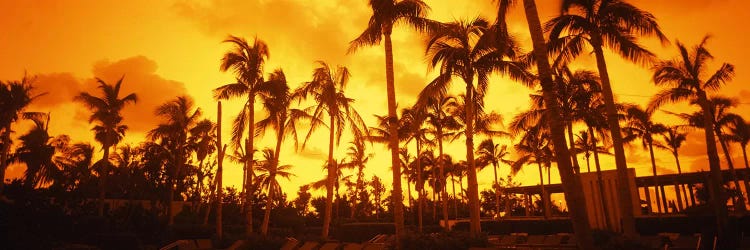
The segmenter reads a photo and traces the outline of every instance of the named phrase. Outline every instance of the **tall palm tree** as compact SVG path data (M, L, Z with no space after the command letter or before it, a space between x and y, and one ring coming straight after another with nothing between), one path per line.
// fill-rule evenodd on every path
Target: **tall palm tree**
M262 234L267 234L270 218L270 214L273 204L274 196L282 193L281 187L276 177L282 177L288 180L291 176L295 176L290 171L292 167L291 165L281 165L277 162L279 159L278 155L270 148L263 149L263 160L259 160L259 172L258 179L261 187L266 187L267 192L266 201L266 205L263 222L262 223Z
M391 37L394 26L398 23L406 24L420 31L426 31L434 23L425 18L429 9L428 5L421 0L370 0L368 5L372 8L373 14L370 19L367 27L360 36L353 40L350 44L349 52L353 52L362 47L377 45L383 40L385 53L386 88L388 104L388 114L389 120L395 121L389 124L390 137L389 140L389 145L391 153L391 162L393 170L393 194L392 199L396 201L394 204L400 204L403 200L399 165L397 127L396 121L397 117L393 63L393 51ZM398 205L394 209L395 233L398 239L403 232L403 224L404 222L402 206Z
M89 123L95 122L96 124L92 129L95 135L95 140L102 144L103 154L102 159L95 164L101 169L100 173L98 214L103 217L104 211L104 205L105 193L107 190L107 176L109 173L111 165L109 161L110 148L117 145L119 141L123 138L128 127L122 123L123 118L121 112L125 105L137 102L137 97L135 93L128 94L120 99L120 91L124 77L122 77L113 85L108 84L97 77L98 86L102 95L98 97L85 92L80 92L74 99L81 103L91 110L92 114L89 118Z
M655 142L653 137L666 131L666 126L662 124L654 122L652 119L653 112L648 111L643 109L638 106L633 105L627 109L627 123L623 129L626 136L623 141L629 142L640 138L643 147L649 151L652 166L652 170L656 191L657 213L668 212L668 208L665 195L664 187L659 182L653 147Z
M426 124L431 128L431 132L435 137L435 141L437 141L439 161L438 159L439 174L442 178L446 177L445 163L444 159L443 141L445 137L455 134L454 131L459 130L462 126L460 119L457 115L455 115L460 106L456 97L449 95L440 95L435 96L428 93L422 94L420 93L419 97L427 100L418 99L414 109L425 111ZM448 203L447 199L442 199L442 213L444 221L448 221ZM445 187L441 191L441 197L447 197L447 191Z
M352 204L354 204L352 211L349 218L354 218L356 211L357 199L362 190L365 188L364 169L369 160L372 154L366 154L366 147L364 137L355 137L348 148L346 153L349 159L346 164L356 168L357 172L356 174L356 178L354 196L352 196Z
M171 226L174 222L174 215L171 208L174 200L174 194L178 181L183 180L183 172L189 158L190 154L190 149L188 140L190 135L190 129L198 122L202 113L200 108L195 108L193 100L189 97L185 96L180 96L175 99L162 104L155 109L155 114L163 119L163 123L157 125L157 127L148 132L148 137L154 140L161 140L163 145L167 145L169 149L171 163L167 165L173 168L168 172L169 178L169 186L167 196L168 207L167 211L168 223Z
M577 241L581 249L594 249L594 244L590 226L588 220L585 204L585 198L583 195L581 182L575 175L571 163L567 160L571 157L567 147L564 135L564 125L559 115L559 108L556 102L557 98L554 84L552 76L552 70L549 63L547 53L547 43L544 38L540 20L534 0L523 0L525 14L532 40L533 48L533 61L536 62L539 78L539 82L542 88L544 98L552 114L552 118L548 125L550 129L552 142L554 146L554 154L557 158L557 164L560 175L563 188L565 195L566 203L569 207L570 215ZM623 224L624 231L629 235L635 235L634 222L625 220ZM513 1L500 1L500 8L504 8L503 3L509 4Z
M12 81L4 82L0 81L0 173L0 199L5 199L3 193L3 189L5 181L5 171L9 162L10 150L12 142L11 138L12 128L12 124L22 118L41 118L44 113L26 111L26 108L37 98L43 94L35 94L31 83L34 80L25 76L19 81Z
M257 132L261 133L266 131L270 128L276 132L276 143L274 152L276 158L274 163L278 165L281 146L284 139L290 136L294 141L294 149L298 148L297 129L296 124L303 120L309 121L313 124L322 124L322 121L315 116L312 116L303 110L292 108L293 96L288 86L284 72L280 68L270 74L267 81L263 82L259 88L265 90L258 93L261 99L268 116L260 121L256 123ZM267 218L270 214L265 214L261 229L261 234L267 235L269 225Z
M328 116L329 139L328 156L328 164L334 164L333 158L334 148L339 142L345 128L349 129L355 137L364 137L366 133L364 122L353 106L354 100L346 96L345 91L350 75L347 67L339 66L333 69L323 61L318 61L319 67L315 68L313 72L313 79L305 83L297 89L293 95L294 99L302 100L311 97L315 100L316 104L308 109L312 111L312 116L317 118L310 125L310 129L303 144L303 148L315 129L325 125L322 121L324 116ZM330 165L328 172L328 182L326 185L326 208L323 219L323 224L322 237L327 239L330 225L333 200L333 192L335 169Z
M708 154L711 181L709 190L710 198L717 220L717 227L720 238L724 237L723 233L728 221L728 215L727 206L724 198L727 197L722 187L723 183L719 158L715 140L715 132L711 105L707 96L707 91L717 91L719 88L734 77L734 65L725 63L716 71L706 77L707 62L713 57L705 46L709 37L705 37L702 41L690 51L678 40L677 45L681 58L670 60L662 61L653 67L653 80L656 85L667 87L659 92L650 100L649 109L653 110L665 104L689 100L698 105L703 112L703 126Z
M225 53L221 61L220 70L225 71L232 70L236 76L237 82L224 85L213 90L215 99L223 100L235 98L245 98L246 100L242 109L233 122L232 143L235 148L241 147L242 138L245 130L247 127L247 135L245 141L245 152L251 152L250 156L243 161L245 173L242 174L247 178L243 182L247 191L245 196L246 224L246 234L249 235L253 232L252 199L250 194L254 193L249 189L253 186L252 152L255 152L254 143L255 119L255 101L258 91L258 86L263 82L264 66L270 55L269 49L266 43L256 37L251 45L243 38L234 36L230 36L223 42L232 44L234 47L229 51Z
M512 166L513 162L505 158L511 154L507 148L507 145L503 145L495 144L492 139L486 139L480 143L477 149L478 161L484 165L492 165L493 167L494 180L493 189L495 191L496 209L496 214L499 215L500 214L500 210L499 187L500 189L499 179L497 173L497 169L500 163L503 163ZM518 171L515 169L511 169L511 174Z
M661 149L669 151L673 155L677 167L678 175L682 174L680 161L679 160L679 149L686 140L687 138L687 133L681 131L682 126L669 126L662 134L662 141L654 143L654 146ZM684 208L682 203L683 197L680 195L684 194L686 198L687 196L686 190L685 190L683 185L679 185L677 192L678 192L677 198L678 202L678 206L680 209ZM690 185L688 190L692 190L692 185ZM687 199L685 199L685 205L687 205Z
M482 18L477 18L469 21L457 21L445 24L428 39L427 52L431 68L438 67L440 71L438 77L429 84L422 93L433 95L445 94L450 86L454 77L460 78L466 85L465 96L466 152L466 158L469 165L468 176L468 187L470 219L470 232L475 235L481 232L479 221L479 197L476 172L476 165L474 161L474 144L473 140L476 107L481 107L487 90L490 73L497 72L509 76L515 80L526 80L528 77L522 65L512 60L516 57L516 50L498 50L496 42L488 21ZM515 40L509 39L503 42L508 47L515 48Z
M632 201L634 197L628 186L627 175L627 165L614 97L604 54L604 47L609 48L627 60L639 63L645 63L653 59L653 54L638 44L637 37L643 37L654 36L664 43L667 41L653 15L623 0L564 0L561 6L561 15L547 22L545 26L550 32L550 50L561 54L565 61L569 61L582 54L587 53L585 48L590 48L595 56L602 85L602 92L606 109L607 119L613 143L618 180L619 199L624 232L628 235L635 235Z
M426 114L424 110L417 109L412 107L413 108L407 108L402 110L402 115L400 120L400 131L403 136L399 138L404 140L406 145L413 140L416 146L416 155L414 171L417 173L416 178L418 195L417 202L417 215L418 231L422 233L423 225L423 212L425 201L425 193L422 184L425 179L423 173L425 168L422 163L423 146L431 141L427 139L428 129L423 126L426 118Z

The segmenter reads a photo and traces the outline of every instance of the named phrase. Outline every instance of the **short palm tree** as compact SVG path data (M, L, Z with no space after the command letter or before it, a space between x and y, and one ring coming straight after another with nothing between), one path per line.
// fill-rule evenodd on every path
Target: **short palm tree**
M653 15L623 0L564 0L561 6L562 14L547 22L546 27L549 31L550 41L550 50L561 54L565 61L569 61L578 56L587 53L587 48L593 50L602 84L602 93L606 109L607 119L613 143L618 180L619 200L624 232L628 235L635 235L632 201L635 196L629 192L627 178L627 165L614 97L604 54L604 48L609 48L619 55L630 61L641 63L646 63L652 60L655 55L639 45L637 39L641 37L655 36L664 43L667 41Z
M476 107L481 107L488 87L490 74L494 72L501 73L510 77L515 80L527 80L528 76L522 64L514 61L517 51L497 49L495 38L487 20L480 18L468 21L457 21L445 24L437 31L430 36L427 46L427 54L430 61L430 68L439 67L439 75L422 92L431 95L437 95L446 93L454 77L460 78L466 84L465 101L466 149L466 158L469 165L468 178L470 222L470 232L475 235L481 232L479 221L479 196L474 158L474 145L473 138L475 130ZM517 44L511 39L507 39L504 44Z
M37 98L43 94L35 94L31 82L34 80L25 76L22 80L18 81L0 82L0 199L6 199L2 194L5 180L5 171L8 165L12 140L11 141L12 124L19 120L19 118L41 118L44 113L26 111L26 108Z
M346 164L356 168L357 171L356 178L354 195L352 198L352 204L354 204L350 217L354 218L355 213L356 213L357 199L359 195L365 187L364 170L372 154L366 153L366 145L364 139L366 138L359 137L355 137L347 149L348 160Z
M686 140L687 138L687 133L681 131L683 126L669 126L662 134L662 141L654 144L655 147L665 150L669 151L674 157L677 168L678 175L682 174L680 161L679 160L679 149ZM684 194L686 198L687 196L686 190L685 190L683 185L679 185L678 195L677 193L678 206L681 210L683 207L683 197L680 195ZM692 185L690 185L688 190L692 190ZM687 204L687 199L685 199L685 204Z
M246 98L243 108L233 122L232 143L235 148L241 147L242 139L245 129L247 129L247 135L245 141L245 152L255 152L254 143L255 124L254 117L256 96L258 92L258 87L263 82L264 66L266 61L270 56L270 52L266 43L262 40L255 38L252 44L248 43L244 38L234 36L230 36L223 42L232 44L234 47L229 51L224 54L220 68L223 71L233 70L236 76L237 82L224 85L213 90L215 99L224 100L234 98ZM246 222L246 234L250 235L253 231L251 195L252 191L248 191L245 196ZM253 186L252 154L251 156L244 159L244 175L248 179L242 181L245 185L244 189L248 190Z
M499 179L497 174L497 170L500 163L503 163L512 166L512 161L505 158L510 156L510 152L507 147L507 145L503 145L495 144L492 139L486 139L480 143L477 149L478 162L483 163L486 165L492 165L493 169L494 179L493 190L495 191L496 209L496 215L500 215L500 202L499 195L500 189ZM519 169L511 169L511 174L515 174Z
M748 123L741 117L736 117L729 125L729 131L726 139L729 141L738 143L742 149L744 162L746 169L750 169L750 164L748 163L747 150L747 145L750 140L750 123ZM745 176L745 190L750 190L750 176ZM746 192L747 200L750 201L750 192Z
M716 71L706 76L707 62L713 57L705 46L709 37L705 37L702 42L689 51L683 44L678 41L677 46L680 55L678 59L662 61L653 67L653 80L656 85L667 87L659 92L650 100L649 109L653 110L666 104L683 101L691 101L699 106L703 112L703 125L709 161L710 175L712 188L709 188L710 198L717 220L717 227L720 237L723 237L723 231L728 222L728 213L726 203L722 197L726 197L722 187L722 177L719 157L715 141L715 130L711 110L711 105L707 96L707 92L716 91L733 78L734 74L734 65L725 63Z
M102 80L97 78L102 96L98 97L85 92L82 92L74 99L86 106L93 113L89 118L89 123L95 122L96 124L92 129L95 135L95 140L102 144L103 154L102 159L95 164L99 170L99 196L98 213L101 217L104 213L104 205L105 193L107 190L107 179L111 166L109 159L110 148L116 145L123 137L128 127L122 123L123 118L121 112L125 105L137 102L137 97L135 93L128 94L121 98L120 93L121 88L124 77L121 78L113 85L108 84Z
M261 188L265 187L267 191L266 201L266 205L262 227L262 233L266 235L270 219L270 214L273 204L274 197L282 193L281 187L276 177L282 177L288 180L291 176L295 176L290 171L292 167L291 165L281 165L278 163L279 157L272 149L268 148L263 150L263 159L258 162L258 167L259 173L258 178Z
M55 143L49 135L47 129L48 123L42 120L34 119L34 126L25 134L19 136L20 146L15 151L11 161L26 164L26 170L24 174L24 186L29 189L48 183L60 175L60 170L54 161L54 157L58 148L55 144L61 143ZM65 146L64 144L59 146Z
M393 51L391 39L391 34L395 25L399 23L406 24L420 31L427 31L429 27L434 26L433 22L425 18L429 9L428 5L421 0L370 0L369 4L373 12L367 27L360 36L353 40L350 44L349 52L353 52L361 47L377 45L384 40L386 78L386 85L388 105L388 119L395 121L389 125L390 134L389 143L391 154L391 162L393 170L393 198L396 204L402 203L403 198L401 188L400 169L399 165L397 127L396 121L397 117L395 87L393 64ZM402 206L395 206L394 217L396 225L395 232L398 238L403 231L403 210Z
M350 75L349 71L346 67L340 66L333 69L329 65L322 61L318 61L319 67L315 68L313 72L313 79L299 87L293 94L293 98L300 100L312 97L316 103L308 109L316 119L312 120L309 131L303 144L303 148L315 129L325 125L322 120L327 116L329 121L328 127L329 131L328 164L334 164L333 157L334 147L339 144L343 131L347 128L350 130L355 138L367 137L367 131L364 122L356 110L353 105L354 100L346 96L345 91ZM335 170L332 165L328 171L328 182L326 185L326 211L324 212L323 223L322 237L327 238L328 236L331 218L331 212L333 201L333 196L334 176Z
M526 130L519 143L514 146L516 151L521 155L510 168L515 169L521 169L525 164L536 163L539 170L541 193L540 197L543 203L543 215L545 218L549 217L549 206L547 196L545 189L543 174L543 167L548 166L553 158L553 152L549 133L541 128L541 126L534 126Z
M163 145L168 146L170 157L170 164L168 164L172 169L168 172L170 184L168 190L167 201L169 205L167 210L168 224L171 225L174 223L174 215L172 212L171 205L174 200L174 193L177 186L177 182L183 179L186 164L188 164L189 157L191 153L188 140L190 135L190 129L198 122L202 113L200 109L195 107L192 99L186 96L181 96L162 104L155 109L155 114L163 119L163 123L160 124L155 128L148 132L148 137L155 141L160 139Z
M659 182L653 147L655 142L654 137L657 135L666 131L666 126L662 124L654 122L652 118L653 113L634 105L627 109L627 122L623 130L626 136L623 141L629 142L640 138L643 147L649 151L652 166L652 170L656 191L657 213L667 213L668 211L664 188Z
M400 125L400 132L403 136L399 137L407 144L413 140L416 146L416 157L414 171L416 174L416 182L421 184L425 180L423 174L424 166L422 165L421 156L423 152L423 147L425 144L430 142L427 138L429 130L423 126L426 118L426 114L424 110L417 109L412 107L413 108L407 108L402 110L402 115L399 121ZM425 195L424 189L419 186L417 200L418 204L417 209L417 217L418 231L422 233L423 225L423 210Z

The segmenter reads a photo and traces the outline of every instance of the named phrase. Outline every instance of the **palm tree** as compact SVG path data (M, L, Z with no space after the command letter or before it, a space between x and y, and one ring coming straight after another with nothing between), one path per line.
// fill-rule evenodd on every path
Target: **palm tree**
M104 211L104 205L105 193L107 189L107 182L106 178L109 173L111 165L108 158L111 147L116 146L123 137L128 127L122 123L123 118L120 114L125 105L137 102L137 97L135 93L128 94L120 99L120 91L124 77L121 77L113 86L98 78L97 79L102 96L98 97L85 92L80 92L74 99L81 103L91 110L92 114L89 119L89 123L95 122L96 124L92 129L95 134L95 140L102 144L103 154L102 159L96 163L100 170L98 215L103 217Z
M178 181L183 179L182 175L190 154L190 150L188 142L190 129L198 122L202 113L200 108L195 108L193 100L186 96L181 96L160 105L155 111L155 114L163 119L164 122L160 124L155 128L148 132L148 137L155 141L160 139L169 149L172 171L169 171L170 178L167 199L168 205L167 214L169 226L173 224L174 220L171 207L174 200L174 194Z
M207 157L215 151L217 150L216 144L217 134L216 136L217 129L217 125L209 119L205 119L200 121L199 121L189 130L190 136L188 139L188 146L192 152L194 152L198 162L196 180L196 188L195 192L199 202L200 202L202 193L201 192L204 180L210 173L210 169L204 162Z
M410 209L412 209L412 199L413 201L411 190L411 183L413 180L416 181L416 179L411 177L416 173L415 171L416 167L412 168L411 166L414 162L414 158L409 154L408 149L404 147L400 149L399 153L401 166L403 169L402 173L403 177L407 180L407 190L408 200L407 204Z
M672 60L662 61L653 67L653 80L656 85L668 87L659 92L650 100L649 109L653 110L668 103L690 100L695 104L699 105L703 113L703 128L705 136L711 178L709 192L717 221L718 234L723 238L723 232L728 222L727 206L724 197L727 197L722 187L723 183L719 158L715 140L715 132L711 105L707 96L707 91L715 91L734 77L734 65L725 63L705 80L706 63L713 57L706 48L708 37L704 37L701 43L690 51L678 40L677 45L681 58Z
M581 182L575 175L571 163L567 160L571 157L566 144L564 133L564 125L559 114L559 108L556 102L557 98L551 70L547 55L547 43L544 39L540 20L534 0L523 0L525 14L532 40L533 48L533 61L536 62L539 80L547 106L552 114L549 124L551 139L554 146L554 154L557 158L557 164L560 175L566 202L569 208L571 220L578 244L581 249L594 249L594 244L590 226L588 220ZM623 221L624 232L628 235L635 235L634 223L631 212L630 217ZM504 8L503 3L509 4L513 2L502 0L499 8Z
M426 118L426 114L423 110L412 108L402 109L402 115L400 121L400 131L404 136L400 138L407 144L412 140L414 140L416 147L416 155L414 171L417 173L416 178L418 195L417 202L418 203L417 210L418 231L422 233L423 219L423 210L425 194L422 184L425 180L423 174L424 166L422 166L422 156L423 150L422 146L430 141L426 137L428 133L428 129L422 126Z
M594 152L604 154L609 154L608 150L604 147L599 145L592 137L588 131L581 131L576 135L576 139L574 142L574 148L570 151L574 154L583 154L586 161L587 168L587 172L591 172L590 165L590 158Z
M645 63L653 59L654 55L638 44L637 37L655 36L664 43L667 41L653 15L640 9L624 0L565 0L562 4L562 14L546 23L546 29L550 31L550 51L560 53L564 61L569 61L585 52L585 47L591 47L595 56L602 85L602 92L606 109L607 119L613 143L617 173L621 216L623 220L623 230L628 235L635 235L632 202L634 196L629 191L627 179L627 166L620 127L609 75L604 55L604 48L608 47L629 61L640 63Z
M665 194L664 187L659 184L658 176L653 147L654 145L654 136L666 131L666 127L662 124L654 122L651 117L653 113L634 105L627 109L627 123L623 130L626 136L623 141L629 142L637 139L641 140L644 149L648 149L650 154L653 174L656 191L657 213L668 212L668 209ZM661 200L659 197L659 191L661 194Z
M290 171L292 167L291 165L281 165L277 162L279 159L278 155L270 148L263 149L263 160L259 161L259 173L258 178L261 188L265 186L267 191L265 212L261 231L264 235L267 234L270 218L270 212L272 208L275 195L282 193L280 184L278 182L277 177L282 177L289 180L291 176L295 176Z
M394 204L400 204L403 200L399 165L397 127L396 121L397 117L394 76L393 63L393 51L391 39L391 34L395 24L400 23L406 24L420 31L427 31L429 27L434 26L433 22L425 18L429 7L421 0L370 0L369 4L373 12L367 27L360 36L353 40L350 44L349 52L353 52L362 47L377 45L384 39L386 78L386 88L388 104L388 119L394 121L389 124L390 137L389 140L389 145L391 153L391 161L393 172L393 192L392 199L395 200ZM395 232L398 238L403 232L403 224L404 222L402 206L397 205L394 210Z
M234 36L230 36L222 42L233 44L234 48L224 54L220 68L221 71L233 70L236 76L237 82L224 85L213 90L215 99L224 100L234 98L246 98L243 108L233 122L232 143L235 148L241 147L242 137L247 126L246 148L245 152L255 152L254 145L254 138L253 134L255 130L254 112L255 108L255 98L258 92L258 87L263 81L263 71L266 60L271 56L266 42L256 38L251 46L244 38ZM250 235L253 231L251 195L253 190L246 192L245 196L246 222L246 234ZM244 175L247 179L242 181L245 185L244 189L249 190L253 185L252 155L244 160Z
M296 125L299 121L306 120L310 120L312 124L319 124L323 122L315 116L311 116L303 110L291 108L292 101L293 96L289 89L284 72L280 69L276 69L259 88L265 90L258 93L261 99L268 116L256 124L258 134L266 131L270 128L276 132L276 144L274 152L276 158L274 162L275 164L279 163L278 159L280 154L281 144L286 137L291 137L294 141L294 149L298 148L297 133L297 129ZM266 235L268 231L268 211L266 211L261 229L261 234Z
M313 79L305 83L297 89L293 95L294 99L300 100L308 98L309 95L315 100L316 104L308 109L312 111L312 116L317 118L310 125L310 129L303 144L303 148L315 129L324 125L322 120L326 114L329 119L329 133L328 164L334 164L333 160L334 146L339 144L343 130L348 127L355 137L364 137L366 133L364 122L352 105L355 100L346 96L344 92L349 80L350 74L347 68L342 66L333 69L323 61L318 61L319 66L313 72ZM323 219L323 224L322 237L327 239L330 225L333 199L333 192L335 169L330 165L328 172L328 182L326 185L326 208Z
M34 80L25 76L19 81L12 81L4 82L0 81L0 172L0 199L5 199L3 193L3 189L5 181L5 171L9 162L10 150L12 142L11 137L12 130L11 125L21 118L27 119L32 118L41 118L44 113L34 112L27 112L26 109L34 100L44 94L35 94L31 82Z
M486 139L480 143L477 149L478 161L479 162L486 166L491 164L493 167L494 181L493 188L495 191L496 209L496 213L499 217L500 212L500 208L499 189L500 188L498 175L497 174L497 169L500 163L504 163L508 165L512 166L512 161L505 159L510 153L507 148L507 145L500 146L499 144L495 144L492 139ZM511 173L517 172L518 171L512 168Z
M543 174L543 166L548 166L552 160L553 156L552 146L550 144L550 136L548 132L542 129L541 124L540 125L532 127L526 129L519 143L514 146L516 151L521 155L510 168L515 169L521 169L525 165L531 163L537 163L539 171L541 193L540 197L543 203L543 215L545 219L549 216L549 206L547 196L545 189Z
M728 141L737 142L742 149L743 153L743 157L745 164L746 169L750 169L750 164L748 163L747 150L747 145L750 140L750 123L748 123L741 117L736 117L731 123L729 127L729 132L726 136ZM750 176L745 175L745 190L750 190ZM750 201L750 191L746 192L747 200Z
M678 176L682 174L678 151L687 138L687 133L681 131L682 126L669 126L662 134L662 142L653 143L655 147L668 151L674 156L677 168ZM685 194L687 198L687 194L683 185L679 185L677 192L678 207L681 209L684 208L682 201L683 198L681 194ZM690 185L688 190L692 190L692 185ZM687 199L685 199L685 203L687 206Z
M357 202L357 198L361 192L365 188L364 169L372 154L367 154L365 144L364 137L355 137L347 149L348 162L345 164L356 168L357 171L356 178L354 195L352 198L352 205L353 203L352 211L349 218L354 218Z
M445 24L428 39L427 52L431 68L440 67L439 76L428 85L421 93L436 96L446 93L454 76L463 80L466 85L465 97L466 149L466 158L469 165L468 182L470 221L470 232L475 235L481 232L479 221L479 196L476 175L476 166L473 155L474 149L473 135L475 131L475 108L483 106L483 98L486 93L489 82L488 78L491 73L498 72L510 76L513 80L528 79L527 75L521 64L513 61L516 56L516 50L497 50L496 41L492 40L495 36L490 28L487 20L479 18L469 21L457 21ZM515 41L509 39L502 42L510 47L514 48Z
M57 165L54 161L54 156L57 150L67 145L67 135L57 139L50 137L47 131L49 120L45 121L37 119L33 119L34 125L27 133L19 137L21 144L16 150L11 160L26 165L26 169L23 182L26 188L30 189L54 180L60 175L60 171Z

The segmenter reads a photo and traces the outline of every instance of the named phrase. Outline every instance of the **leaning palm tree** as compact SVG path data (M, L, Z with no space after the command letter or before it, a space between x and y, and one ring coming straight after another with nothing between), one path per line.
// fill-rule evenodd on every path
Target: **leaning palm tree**
M322 122L321 120L299 109L291 108L292 101L292 94L289 89L284 72L280 69L276 69L260 87L263 91L258 93L268 116L256 124L257 129L257 133L262 133L272 128L276 133L276 143L274 152L276 158L274 163L278 165L281 146L284 139L288 137L292 138L294 142L294 148L298 149L297 128L296 124L303 120L309 121L313 124ZM261 229L262 235L267 235L269 223L267 219L270 214L265 214Z
M22 80L18 81L0 82L0 199L6 199L3 195L3 190L5 179L5 171L9 162L10 150L12 142L11 137L12 130L11 125L21 118L41 118L44 113L26 111L26 108L37 98L44 94L35 94L31 82L34 80L25 76Z
M95 164L100 169L98 213L101 217L104 213L104 203L105 193L107 189L107 179L111 166L109 159L110 148L116 145L123 137L128 127L122 123L123 118L121 112L125 105L136 102L137 98L136 94L132 93L120 98L120 91L124 77L121 77L113 86L98 78L97 79L102 96L98 97L85 92L82 92L74 98L91 110L92 114L89 118L89 123L95 122L96 124L92 129L95 135L95 140L102 144L103 155L101 160Z
M666 44L667 39L662 33L655 17L648 12L640 9L624 0L564 0L561 6L561 15L547 22L545 29L549 30L551 51L560 53L564 61L570 61L582 54L586 54L587 47L593 50L602 84L602 92L606 109L607 119L613 143L618 180L619 199L624 232L628 235L635 235L632 203L634 196L630 191L627 180L627 165L614 97L604 54L604 48L609 48L629 61L645 64L654 58L654 54L650 52L638 44L637 38L641 37L654 36Z
M162 144L168 147L170 163L167 165L173 168L168 172L169 178L169 184L167 196L168 207L167 211L168 223L171 226L174 222L174 215L171 208L174 200L174 194L178 181L183 180L183 171L187 171L185 167L188 162L190 154L189 135L190 129L198 122L202 113L200 108L195 108L193 100L186 96L180 96L157 107L155 114L163 119L163 123L160 124L155 128L148 132L148 136L152 141L161 140Z
M306 143L314 131L318 128L325 125L323 120L327 115L329 122L328 126L329 132L328 161L329 165L334 163L333 159L334 147L339 144L343 131L347 128L350 130L355 138L367 137L367 130L364 122L353 106L354 100L346 96L345 91L350 75L347 67L339 66L333 69L323 61L318 61L319 67L315 68L313 72L313 80L306 82L295 91L292 98L300 101L309 97L313 98L315 102L314 106L308 108L316 119L312 120L310 127L302 147L304 148ZM322 237L327 239L330 225L333 200L333 194L334 178L335 169L330 166L326 188L326 208L323 218L323 224Z
M533 48L532 58L536 64L539 77L539 82L543 91L543 96L552 114L552 118L548 124L552 141L566 201L570 211L570 215L577 242L581 249L594 249L594 244L590 226L588 220L581 182L575 175L571 164L568 160L571 156L566 144L564 133L564 125L560 116L556 93L552 75L552 71L547 54L547 43L544 38L540 20L534 0L523 0L525 15L531 36ZM630 220L626 218L623 222L624 231L629 235L635 235L634 222L631 215ZM512 4L512 0L500 0L500 8L509 8L503 4Z
M679 40L676 45L680 53L680 58L672 60L662 61L653 67L653 80L656 85L668 87L659 92L650 100L649 109L653 110L665 104L689 100L700 107L703 112L703 120L702 125L704 131L708 155L711 181L709 190L711 203L717 218L717 227L720 237L724 237L723 232L728 222L728 213L726 203L722 197L726 197L722 185L723 181L717 147L715 141L715 133L711 105L706 92L716 91L733 78L734 74L734 65L725 63L716 71L706 78L706 63L713 57L705 46L709 37L704 37L701 43L689 51Z
M385 53L386 83L388 106L388 119L395 121L389 124L390 137L389 140L389 145L391 153L391 161L393 172L393 194L392 199L396 201L394 204L401 204L403 200L400 169L399 165L397 127L396 121L397 117L394 75L393 64L393 51L391 39L391 34L396 23L406 24L420 31L427 31L429 27L434 26L433 22L425 18L429 7L421 0L370 0L369 4L373 12L367 27L360 36L353 40L350 44L349 52L353 52L362 47L377 45L383 40ZM399 237L403 232L403 227L404 219L402 206L398 205L394 207L395 234Z
M242 138L246 128L247 130L247 136L245 140L245 152L255 152L254 143L255 120L254 122L255 101L258 91L258 87L263 81L263 74L264 66L270 55L268 46L265 42L259 39L255 38L253 43L249 44L244 38L234 36L230 36L223 42L232 44L234 47L229 51L224 54L220 68L221 71L233 70L236 76L237 82L224 85L214 90L214 96L216 99L223 100L234 98L245 98L245 102L243 108L233 122L232 143L234 148L241 147ZM252 191L247 191L245 196L246 222L246 234L250 235L253 231L251 195ZM244 189L249 190L253 185L252 154L251 156L244 159L244 171L243 175L247 179L242 181L245 184Z
M494 178L493 189L495 192L496 210L496 214L499 215L500 213L500 209L499 188L500 188L498 175L497 174L497 170L500 163L503 163L512 166L513 162L505 158L511 154L507 148L507 145L500 146L499 144L495 144L492 139L486 139L480 143L477 149L478 161L487 165L493 165L493 170ZM511 169L511 174L518 171L515 169Z
M476 172L476 165L474 161L474 144L473 140L475 131L476 107L481 107L488 87L490 74L496 72L506 75L515 80L525 80L529 79L522 64L515 62L516 50L505 50L497 49L494 32L489 26L489 22L481 17L468 21L457 21L445 24L429 38L426 52L430 61L430 68L439 67L439 75L420 94L439 96L446 93L454 77L461 79L465 84L465 104L466 158L469 165L468 178L468 187L470 219L470 232L475 235L481 232L479 221L479 196ZM507 39L503 43L513 49L517 43L512 39Z
M657 205L657 213L668 212L668 210L664 188L659 182L653 147L655 142L653 137L666 131L666 126L662 124L654 122L651 117L653 113L643 109L638 106L632 105L627 110L627 122L623 130L626 136L623 138L625 142L628 142L640 139L643 148L649 150L655 187L656 188L655 192Z
M276 177L282 177L289 180L291 176L295 176L290 171L292 167L291 165L281 165L277 162L279 159L278 155L270 148L263 149L263 159L258 162L258 167L259 173L258 178L261 188L266 187L267 192L266 201L266 205L262 227L262 233L266 235L270 219L270 214L275 196L282 194L281 187Z

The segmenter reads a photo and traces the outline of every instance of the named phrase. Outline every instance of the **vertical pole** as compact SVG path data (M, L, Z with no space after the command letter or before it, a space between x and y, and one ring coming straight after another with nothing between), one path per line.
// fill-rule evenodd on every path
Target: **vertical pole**
M218 158L216 178L217 178L217 200L216 227L216 231L217 237L219 242L221 242L223 237L222 222L222 204L223 194L222 185L223 165L223 161L224 153L226 148L225 144L222 148L221 119L222 114L221 107L221 103L219 100L217 107L217 124L216 128L217 132L217 142Z

